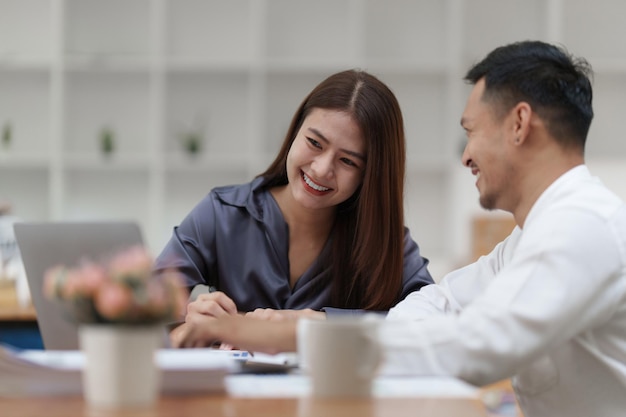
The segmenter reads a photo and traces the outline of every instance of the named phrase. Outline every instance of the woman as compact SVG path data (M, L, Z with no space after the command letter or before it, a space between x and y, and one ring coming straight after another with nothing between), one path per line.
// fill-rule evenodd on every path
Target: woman
M263 318L318 316L356 310L386 311L411 292L433 282L427 268L428 261L420 256L419 249L404 226L403 201L405 158L405 142L402 114L397 100L388 87L375 77L363 71L348 70L330 76L311 91L296 111L278 155L268 169L248 184L216 188L184 219L157 260L157 269L177 268L185 275L189 288L203 283L219 290L200 296L188 306L187 322L192 315L215 316L245 312ZM191 337L182 344L202 346L202 341ZM177 332L195 333L183 325Z

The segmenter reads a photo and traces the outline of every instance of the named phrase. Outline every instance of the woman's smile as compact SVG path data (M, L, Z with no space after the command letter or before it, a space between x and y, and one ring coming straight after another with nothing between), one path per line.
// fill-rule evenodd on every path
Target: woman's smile
M306 186L316 192L322 194L332 190L332 189L318 184L315 182L303 172L302 173L302 178Z

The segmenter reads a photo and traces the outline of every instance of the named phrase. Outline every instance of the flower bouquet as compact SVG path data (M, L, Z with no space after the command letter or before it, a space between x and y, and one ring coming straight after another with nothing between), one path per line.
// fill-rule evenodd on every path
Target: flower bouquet
M135 325L155 324L178 319L184 312L188 295L179 273L174 270L167 271L157 276L153 274L153 259L145 248L138 245L116 253L107 261L98 263L91 260L83 260L76 266L57 265L47 270L44 279L44 292L49 299L60 301L67 311L70 319L78 323L101 323Z
M86 356L83 378L83 390L89 406L104 407L151 406L156 400L160 386L160 371L154 360L156 351L163 344L167 322L179 319L184 311L188 296L179 273L173 269L157 275L153 274L153 260L147 250L139 245L119 252L102 262L84 260L73 266L58 265L47 270L44 279L44 292L48 298L60 302L72 321L78 324L80 346Z

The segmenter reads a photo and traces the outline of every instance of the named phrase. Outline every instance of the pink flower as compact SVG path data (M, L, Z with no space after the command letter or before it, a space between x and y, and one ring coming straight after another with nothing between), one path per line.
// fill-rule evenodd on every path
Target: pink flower
M86 261L75 271L76 275L79 276L78 289L80 296L87 297L92 297L96 292L107 280L107 273L104 267L98 264L92 262Z
M132 277L139 279L147 279L150 275L153 262L152 258L145 248L138 246L133 246L127 250L117 253L111 260L108 267L111 277L115 280L123 280Z
M131 290L127 287L120 283L111 281L103 284L95 294L94 303L96 309L100 315L107 319L114 320L119 320L121 319L132 310L134 302Z
M179 271L169 270L158 276L153 275L153 260L146 249L140 246L136 246L115 254L106 262L100 264L84 259L76 267L56 266L46 271L44 279L44 292L47 297L66 303L78 321L96 323L100 322L133 324L161 322L181 318L187 303L188 294Z
M82 278L78 271L73 269L66 270L65 281L63 287L63 296L70 299L75 298L81 296L81 282Z

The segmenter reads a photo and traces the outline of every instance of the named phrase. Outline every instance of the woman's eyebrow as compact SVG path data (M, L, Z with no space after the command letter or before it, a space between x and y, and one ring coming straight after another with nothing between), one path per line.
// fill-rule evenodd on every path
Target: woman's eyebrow
M339 149L343 152L360 159L365 163L366 159L364 155L360 153L346 149ZM315 134L318 137L323 141L328 144L331 142L317 129L312 127L308 127L308 130Z

